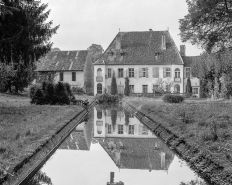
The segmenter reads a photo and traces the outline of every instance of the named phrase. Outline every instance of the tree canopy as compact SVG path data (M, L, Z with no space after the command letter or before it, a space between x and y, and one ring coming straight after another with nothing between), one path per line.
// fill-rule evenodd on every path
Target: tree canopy
M46 11L48 4L41 4L41 1L37 0L24 1L12 0L1 0L1 8L10 7L11 10L18 10L5 13L4 16L0 16L0 63L13 66L14 70L19 71L14 78L8 79L9 89L12 83L15 86L20 85L20 81L23 86L27 86L34 78L32 74L35 68L35 63L39 58L47 53L52 48L52 43L49 41L52 35L55 34L59 26L52 27L52 21L47 21L48 15L49 17L50 10ZM18 76L19 72L21 73L23 71L25 75ZM16 87L16 91L21 87ZM19 79L23 76L23 80ZM17 79L17 82L14 80Z
M91 46L86 49L93 55L93 60L94 62L100 58L104 51L103 47L101 45L93 44Z
M232 29L232 0L186 0L188 7L188 14L184 18L179 20L181 33L180 34L182 42L190 41L192 44L200 46L208 52L213 52L223 50L226 48L231 47Z

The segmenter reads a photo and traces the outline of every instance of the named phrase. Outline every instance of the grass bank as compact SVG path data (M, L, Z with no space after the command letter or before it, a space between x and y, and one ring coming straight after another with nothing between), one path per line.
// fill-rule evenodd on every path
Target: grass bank
M53 106L45 105L41 106L37 105L30 105L30 99L26 96L18 95L0 94L0 178L4 176L7 173L11 172L14 167L22 161L33 153L38 147L51 138L56 132L58 130L69 120L84 108L77 106ZM77 99L89 99L90 103L93 99L93 97L82 96Z
M227 100L218 101L196 100L187 100L180 104L171 104L165 103L158 99L144 98L124 98L125 101L137 108L150 117L154 120L160 123L168 128L173 132L182 137L188 142L193 144L197 144L201 147L209 151L214 157L216 161L224 167L224 169L232 173L232 106L232 102Z

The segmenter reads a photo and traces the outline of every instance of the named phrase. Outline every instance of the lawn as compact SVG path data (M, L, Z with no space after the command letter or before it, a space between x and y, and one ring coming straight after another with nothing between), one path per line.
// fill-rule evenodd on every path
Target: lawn
M190 143L196 144L212 153L216 160L232 173L232 101L228 100L213 101L203 100L186 100L185 102L178 104L174 104L164 103L161 99L143 98L144 97L139 98L135 97L136 98L124 98L124 100L135 107L139 109L154 120L161 123L167 127L178 135L184 138Z
M4 170L11 171L12 168L18 164L25 158L30 155L43 143L47 140L60 128L69 120L84 108L77 106L56 106L42 105L42 106L30 104L30 99L26 96L13 95L3 94L0 93L0 178L3 174ZM90 103L93 99L93 97L82 96L77 99L89 99Z

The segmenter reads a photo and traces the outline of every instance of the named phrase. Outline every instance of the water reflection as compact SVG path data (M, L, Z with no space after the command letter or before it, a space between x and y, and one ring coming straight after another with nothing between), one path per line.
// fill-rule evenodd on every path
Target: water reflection
M127 185L143 184L148 185L156 184L163 185L184 185L193 182L197 182L198 179L192 170L183 162L179 159L150 131L143 125L131 114L121 108L103 109L97 108L90 112L88 122L82 122L62 144L41 170L49 177L54 185L73 184L85 184L89 185L94 184L106 184L113 181L109 176L110 172L115 172L114 184L122 182Z

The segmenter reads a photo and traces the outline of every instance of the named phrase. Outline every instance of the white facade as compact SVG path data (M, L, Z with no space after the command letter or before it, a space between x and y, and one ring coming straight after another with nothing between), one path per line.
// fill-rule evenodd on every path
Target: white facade
M156 136L141 123L137 118L132 115L130 115L128 122L128 126L125 122L125 115L123 111L121 112L117 112L116 124L113 127L111 115L111 110L101 111L103 110L98 110L94 107L94 137L99 138L113 137L116 138L156 138Z
M183 65L96 65L95 63L94 68L94 82L95 80L94 89L94 94L98 94L97 88L98 84L102 84L102 93L103 93L105 89L109 93L111 84L113 72L115 73L117 83L118 87L121 86L124 90L125 84L125 77L128 76L129 78L129 85L133 85L134 87L134 93L143 93L144 91L144 86L147 86L147 93L153 93L153 90L154 86L152 85L157 85L157 82L161 80L162 81L164 86L167 84L171 84L171 92L172 92L176 91L175 86L175 85L179 86L179 93L184 93L184 86ZM170 77L165 77L164 74L164 68L170 68ZM129 70L130 69L134 69L134 77L130 77ZM159 70L158 75L154 76L153 73L155 67ZM146 69L147 73L146 74L141 76L141 69L142 69ZM123 76L119 76L119 69L123 69ZM111 69L111 77L109 77L108 70L109 69ZM175 70L176 70L179 69L178 74L176 74ZM118 88L118 91L120 91L120 88ZM101 73L98 72L101 70ZM103 78L98 78L98 77L102 77ZM142 74L144 71L142 70ZM164 89L166 88L165 86Z
M57 75L55 77L55 82L59 82L59 81L63 82L67 82L68 83L72 86L74 86L83 87L84 85L84 79L83 75L84 75L83 71L60 71L62 72L57 72ZM62 78L60 73L63 73L63 80L60 78ZM73 74L75 76L74 79L72 78Z

